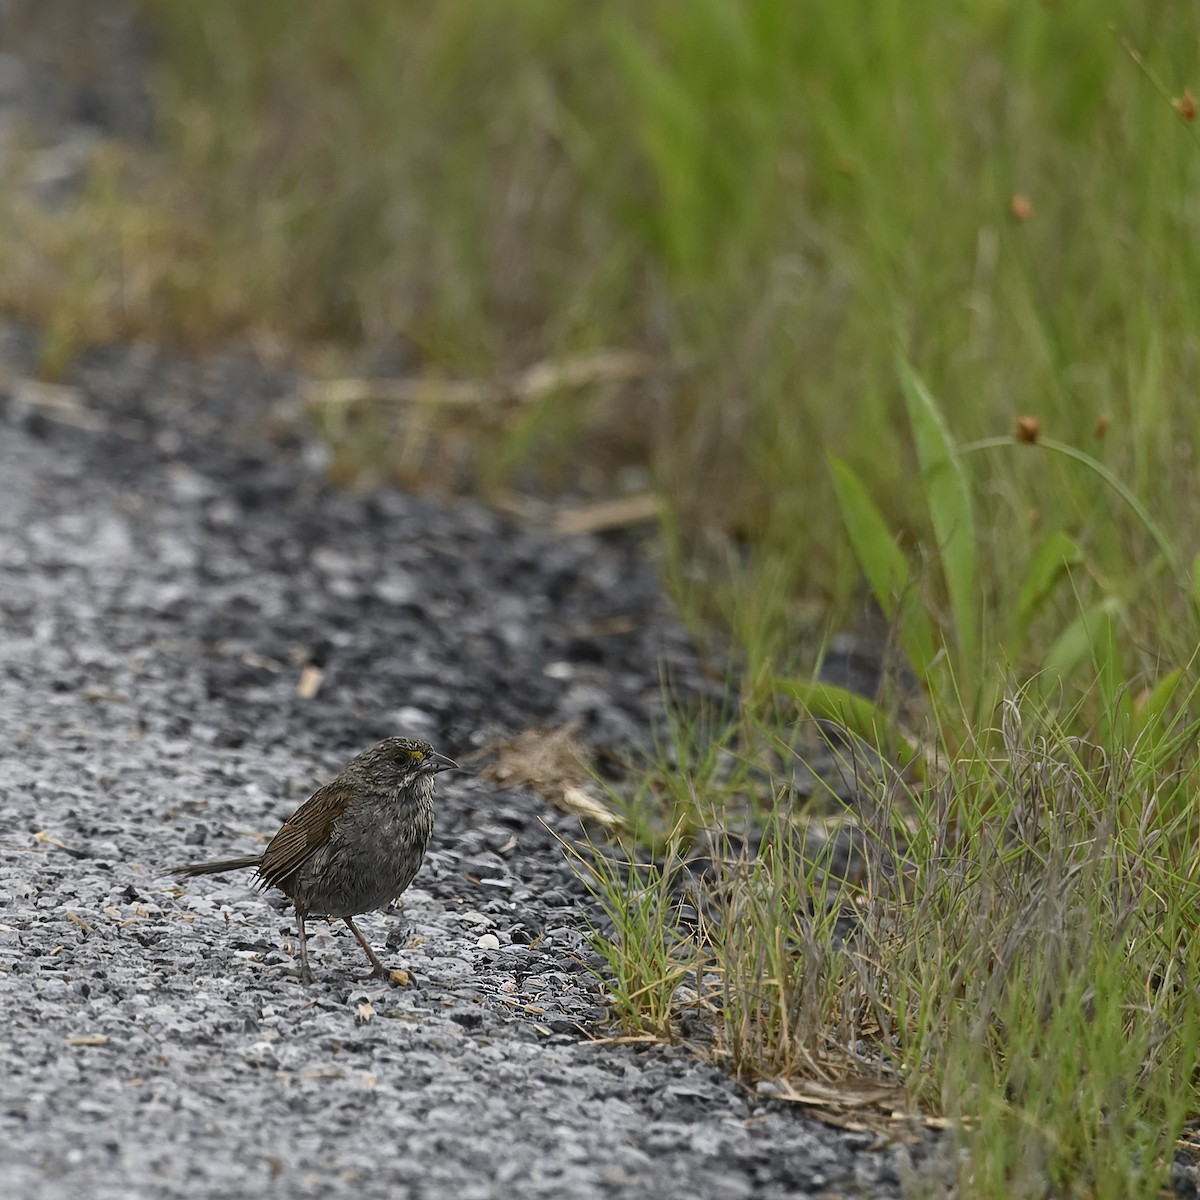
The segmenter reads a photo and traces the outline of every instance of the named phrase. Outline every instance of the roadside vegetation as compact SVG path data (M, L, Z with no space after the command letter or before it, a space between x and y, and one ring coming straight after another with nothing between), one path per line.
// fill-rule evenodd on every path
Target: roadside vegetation
M49 377L92 341L140 334L203 346L236 336L267 353L283 348L326 382L309 397L338 478L385 477L506 497L516 488L563 489L574 501L650 491L661 497L667 571L688 619L732 642L728 703L718 712L677 709L669 739L618 797L623 832L578 859L607 917L595 931L627 1035L697 1040L741 1076L817 1104L909 1109L952 1128L963 1195L1153 1197L1165 1183L1177 1138L1199 1117L1198 778L1200 247L1200 11L1181 3L802 3L642 0L584 7L548 0L327 5L315 0L142 0L160 43L161 154L100 145L79 195L47 214L13 178L0 201L0 304L40 324ZM874 622L885 667L876 694L860 697L821 679L831 631ZM848 787L799 787L804 761L833 749Z

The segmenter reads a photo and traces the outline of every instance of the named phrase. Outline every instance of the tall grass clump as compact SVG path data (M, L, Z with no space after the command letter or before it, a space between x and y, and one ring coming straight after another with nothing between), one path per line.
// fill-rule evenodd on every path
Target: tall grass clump
M1200 1033L1199 959L1190 930L1196 902L1196 726L1182 720L1157 737L1116 736L1103 746L1067 732L1067 723L1018 695L1003 705L997 756L958 762L912 809L904 823L895 882L873 887L866 923L879 971L867 1010L899 1049L898 1065L914 1100L953 1118L956 1137L969 1152L961 1168L963 1186L974 1195L1151 1196L1163 1186L1182 1124L1198 1112L1196 1068Z
M1028 689L1004 697L986 744L935 766L921 786L893 770L863 771L871 747L843 751L863 790L837 822L815 821L810 810L781 787L753 833L730 834L726 798L713 807L711 826L670 847L656 869L617 870L610 849L584 871L607 919L594 936L611 964L642 963L636 982L617 973L617 1013L630 1032L682 1038L686 1010L703 994L715 1037L704 1048L745 1078L782 1081L784 1093L856 1108L874 1085L888 1112L899 1107L949 1120L960 1188L972 1196L1154 1196L1160 1193L1183 1125L1200 1116L1200 951L1196 947L1198 726L1180 711L1151 734L1114 721L1106 745L1079 735L1079 710L1053 710ZM656 915L630 937L630 910Z
M1200 963L1191 933L1197 905L1199 723L1196 714L1194 575L1138 496L1090 454L1027 429L966 446L953 436L941 405L904 360L899 367L919 472L916 490L925 511L919 561L910 561L868 485L841 459L829 464L849 541L884 617L906 682L867 698L818 679L776 674L768 704L750 688L722 726L677 718L653 787L631 797L630 831L684 819L689 842L675 844L659 882L670 895L685 864L699 882L706 922L682 939L667 902L660 933L676 951L677 978L712 976L710 1003L719 1017L718 1054L743 1075L820 1083L827 1101L853 1103L866 1082L917 1110L947 1118L959 1147L959 1183L971 1196L1156 1195L1183 1123L1199 1118ZM1060 529L1046 533L1004 571L978 514L979 472L985 456L1003 452L1063 458L1105 488L1141 522L1154 554L1124 577L1099 569L1092 555ZM1164 596L1181 623L1160 633L1156 658L1139 651L1133 631L1155 625ZM798 794L796 768L805 753L822 764L825 797ZM613 887L593 887L611 923L623 906ZM621 934L610 924L597 933L611 958L620 958Z

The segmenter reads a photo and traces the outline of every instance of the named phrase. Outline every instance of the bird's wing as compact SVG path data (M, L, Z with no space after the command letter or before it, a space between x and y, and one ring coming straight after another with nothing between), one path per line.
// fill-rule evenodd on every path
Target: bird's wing
M263 886L281 886L309 855L329 840L336 820L345 809L353 793L351 788L335 783L325 785L316 792L288 818L268 844L262 855L258 871L259 879Z

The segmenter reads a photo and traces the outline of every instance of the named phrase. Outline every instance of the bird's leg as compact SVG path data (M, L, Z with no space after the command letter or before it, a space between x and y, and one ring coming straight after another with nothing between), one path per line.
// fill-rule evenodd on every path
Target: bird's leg
M390 973L354 924L350 916L342 918L362 947L371 963L373 968L371 974L363 978L377 978L390 979Z
M296 916L300 953L299 979L306 984L311 984L313 979L308 960L306 931L304 914L297 908Z

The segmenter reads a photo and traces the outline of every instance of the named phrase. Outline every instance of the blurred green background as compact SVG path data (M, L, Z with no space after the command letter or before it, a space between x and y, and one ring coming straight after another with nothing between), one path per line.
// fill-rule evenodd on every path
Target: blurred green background
M502 380L532 366L613 350L643 355L644 371L543 390L523 401L425 410L417 454L413 422L372 415L369 399L327 424L339 477L384 473L432 486L467 483L494 492L518 479L595 496L649 484L664 495L685 556L772 580L755 622L788 622L796 597L842 606L858 578L834 504L826 454L845 457L898 527L919 541L923 528L896 360L902 352L932 389L958 442L1011 432L1020 416L1103 461L1141 497L1188 562L1198 545L1195 467L1200 369L1200 152L1186 99L1199 80L1200 7L1121 0L841 0L641 0L585 5L553 0L383 0L336 6L316 0L142 0L157 50L153 89L163 153L152 164L114 147L97 154L86 194L53 228L8 206L3 302L48 327L47 372L93 338L134 333L201 344L241 337L294 354L317 374ZM1063 527L1084 548L1097 587L1114 587L1153 552L1146 530L1094 475L1035 451L996 450L972 461L986 578L998 592L1047 531ZM1171 597L1143 597L1142 629L1168 630ZM454 429L455 469L436 451L440 424Z

